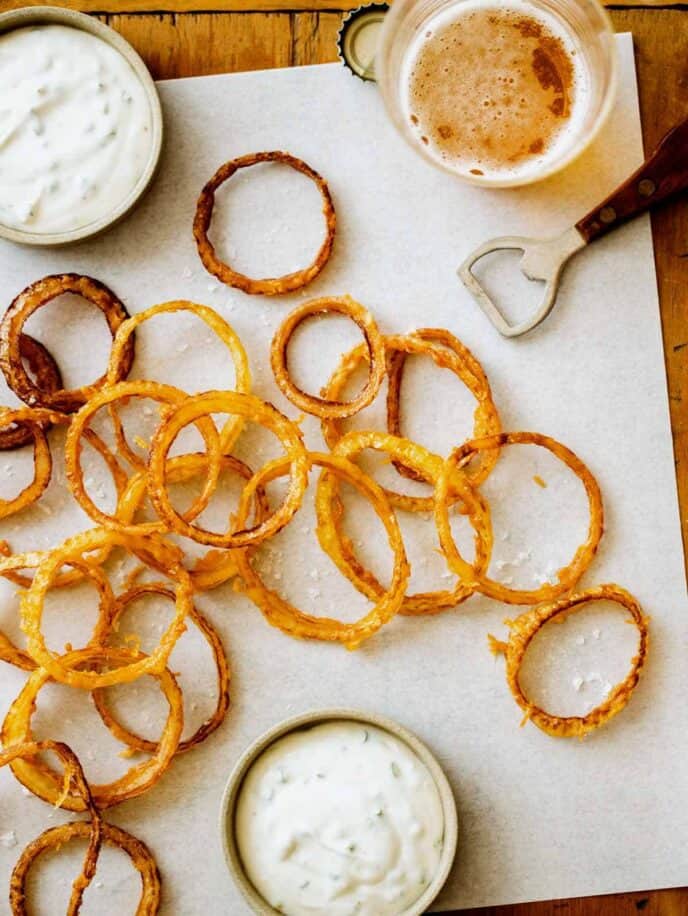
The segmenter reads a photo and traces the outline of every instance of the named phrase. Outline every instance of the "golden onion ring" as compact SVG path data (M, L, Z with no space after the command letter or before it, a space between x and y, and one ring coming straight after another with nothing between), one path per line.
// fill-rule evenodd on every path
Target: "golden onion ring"
M138 327L151 318L161 314L170 314L183 311L190 312L202 320L218 337L228 349L233 362L235 375L233 390L244 393L249 393L251 389L251 377L247 354L239 337L232 327L212 308L185 300L174 300L155 305L129 318L120 325L114 340L106 377L107 384L112 385L123 380L126 374L126 354L129 343ZM243 424L242 418L231 418L221 433L221 448L223 455L230 451L241 431ZM147 465L128 445L122 431L118 441L125 456L139 469L144 469Z
M76 576L69 581L78 581L85 577L90 577L94 582L99 595L99 602L98 621L96 625L96 631L109 616L115 603L115 599L108 578L99 566L82 561L75 561L70 564ZM6 635L0 632L0 660L8 663L27 671L33 671L37 666L29 654L17 648ZM4 575L8 578L12 577L15 569L36 568L46 553L37 553L12 556L7 560L0 560L0 575ZM62 576L63 581L68 578L69 574ZM28 578L28 587L33 581ZM0 542L0 549L5 543Z
M53 423L62 419L51 411L36 411L26 406L14 409L3 408L0 412L0 430L12 429L16 425L30 430L33 440L34 479L17 496L10 499L0 499L0 519L8 517L30 506L39 499L49 484L52 472L52 459L44 425L41 421L46 419Z
M115 515L109 515L97 507L85 489L80 458L81 452L81 439L85 434L93 417L102 407L111 405L117 401L132 398L149 398L167 405L182 404L188 396L179 389L160 383L140 380L117 383L95 394L78 412L72 419L65 442L65 462L67 482L73 495L81 507L92 520L103 527L136 534L159 531L161 526L155 522L136 525L126 525ZM211 499L220 472L221 444L216 428L210 417L201 417L197 424L208 450L205 466L207 475L202 492L185 514L184 518L192 518L201 513Z
M393 436L404 437L401 428L401 387L408 355L427 353L439 367L451 369L478 401L474 416L474 438L496 434L502 430L487 377L479 361L463 343L446 329L422 328L403 338L386 338L388 387L386 407L387 411L387 429ZM488 477L500 453L496 450L485 454L485 458L478 467L471 470L473 482L479 485ZM401 475L410 479L423 480L410 468L406 468L401 462L393 461L394 466ZM434 347L438 344L451 355L442 360ZM433 346L426 349L416 347L417 340ZM405 346L395 347L390 341L404 340Z
M336 479L324 472L319 479L316 497L317 531L321 547L356 588L370 600L379 600L386 590L376 577L357 559L351 540L344 534L342 525L343 509ZM431 484L435 483L441 471L443 460L412 441L373 431L351 431L339 441L332 454L354 461L359 454L367 448L382 451L414 470L418 477ZM458 579L454 589L405 595L399 613L412 616L434 614L446 609L455 607L473 594L475 590ZM490 560L489 541L482 533L485 528L487 514L484 501L479 492L475 490L466 509L475 519L475 526L480 535L476 540L476 569L486 572Z
M333 245L336 227L336 217L334 207L327 183L318 173L303 161L283 151L270 151L246 155L223 164L204 186L198 200L193 226L193 232L200 258L206 269L223 283L239 289L248 294L263 295L278 295L297 290L305 286L319 274L329 259ZM303 269L277 278L253 279L233 269L219 258L208 236L217 189L239 170L263 162L280 162L307 176L315 183L321 195L326 226L326 236L312 264Z
M10 904L13 916L27 916L26 903L26 888L29 871L35 859L48 849L57 849L74 838L85 838L90 835L91 827L88 822L77 821L56 826L47 830L25 848L13 871L10 884ZM102 839L107 843L120 849L127 854L142 878L142 894L136 910L136 916L155 916L159 912L161 893L161 881L159 872L152 854L142 842L123 830L108 823L102 823ZM68 916L76 916L78 909L69 908Z
M237 572L232 550L211 549L188 569L195 591L206 591L217 587L234 577ZM148 484L147 474L140 472L131 477L119 500L115 516L124 527L131 523L147 494ZM167 468L167 482L172 483L183 482L193 478L207 465L207 457L202 453L189 453L168 459ZM247 482L252 478L253 472L245 463L230 455L224 455L220 461L221 470L231 470ZM254 515L256 522L260 523L269 517L270 511L267 495L261 486L255 490ZM162 530L164 526L161 521L157 526Z
M151 444L148 481L149 494L155 510L170 530L203 544L227 548L243 547L258 543L273 535L287 524L300 506L307 483L309 464L300 429L273 406L252 395L226 391L212 391L188 399L173 407L158 428ZM290 482L287 494L281 506L268 518L250 528L219 533L209 531L184 519L173 507L166 488L168 473L168 453L174 441L183 428L205 417L222 413L233 414L254 421L272 432L284 446L290 462Z
M570 449L550 437L538 433L514 432L470 441L455 449L445 462L437 482L435 492L435 519L441 546L450 568L468 585L484 595L508 604L526 605L555 600L574 587L595 556L604 530L602 496L597 482L589 469ZM568 565L557 572L557 583L545 583L535 590L511 588L490 578L463 559L454 541L450 527L447 501L451 488L458 491L463 499L475 494L475 489L467 474L456 474L457 469L463 467L479 450L500 448L512 444L529 444L542 446L562 461L579 478L585 489L588 500L590 517L586 541L578 547L574 556ZM474 518L470 519L478 539L487 538L491 552L493 537L489 509L485 502L488 524L477 529Z
M59 683L88 690L130 682L143 674L159 674L164 670L175 643L186 628L185 618L192 608L193 587L189 575L183 566L181 551L158 536L125 534L105 529L91 529L72 537L40 559L30 588L21 595L21 626L27 637L27 651L31 658ZM172 580L176 597L176 613L155 650L148 655L111 671L79 670L65 664L63 657L55 655L47 648L41 628L44 602L56 576L63 565L82 560L85 554L107 545L124 547Z
M70 786L74 787L83 800L86 809L91 815L90 823L82 822L89 840L81 872L73 883L66 916L76 916L80 908L84 891L89 885L96 871L98 855L101 847L103 823L98 810L94 803L89 786L86 780L79 760L70 748L64 743L47 740L38 742L32 741L12 746L0 752L0 768L19 758L32 757L42 752L51 751L59 757L64 765L63 787L66 794ZM20 864L16 864L10 883L10 904L13 916L26 916L25 882L20 878L14 879Z
M169 711L161 738L152 757L132 767L120 777L107 784L91 786L92 799L99 809L107 808L140 795L156 784L168 767L177 750L183 727L183 701L181 691L172 673L166 668L160 671L150 670L146 672L158 681L169 706ZM87 807L83 798L72 793L62 794L59 775L46 762L34 758L27 760L16 759L9 764L17 780L36 796L50 803L72 811L83 811ZM10 706L2 726L0 736L5 746L33 740L31 728L31 718L35 710L37 697L41 689L50 679L49 671L38 667L29 677L20 693ZM64 654L60 660L63 669L75 671L81 664L119 665L110 674L131 669L135 664L147 661L149 656L126 649L91 646Z
M351 624L334 619L305 614L264 585L245 550L236 551L236 563L247 595L260 609L270 624L295 637L341 642L349 649L359 648L360 644L393 618L401 606L410 574L400 529L395 516L381 488L353 463L340 456L313 452L308 455L309 463L323 468L327 474L333 474L344 479L368 500L384 525L389 545L394 555L394 566L390 586L382 595L373 597L375 605L363 618ZM259 484L264 485L288 472L289 460L282 458L267 464L245 488L238 511L237 525L245 523L253 488Z
M372 402L379 390L385 375L385 353L383 339L370 312L350 297L325 297L308 301L291 312L279 327L272 341L270 353L271 364L276 383L284 395L296 406L307 413L325 419L339 419L352 416ZM291 380L288 365L288 345L297 327L305 320L317 315L337 313L351 319L363 333L365 351L369 366L368 380L360 393L352 401L343 401L330 397L316 397L305 392Z
M649 636L648 632L649 618L644 615L640 606L635 598L618 585L609 584L595 587L580 593L567 596L555 602L533 608L512 621L504 621L510 628L508 643L503 643L490 636L490 644L493 652L505 654L507 681L510 691L525 714L522 722L531 721L542 730L555 737L582 737L611 719L625 707L639 680L647 655ZM639 635L639 645L637 653L632 660L629 672L623 681L614 686L604 701L583 716L556 716L545 711L527 699L519 683L519 673L526 651L536 633L549 621L558 618L562 620L569 614L592 602L607 600L617 603L630 613L630 622L637 627Z
M439 368L447 368L463 382L477 401L474 417L474 438L499 433L501 428L499 417L488 383L481 366L471 352L454 336L433 328L405 335L388 335L384 339L389 386L387 404L389 433L396 435L399 423L399 405L400 367L396 360L412 355L428 355ZM367 356L365 349L359 346L343 356L339 366L323 390L323 394L329 398L339 398L349 380ZM384 488L389 500L395 508L413 512L432 512L434 505L433 497L415 496ZM499 449L486 451L477 467L471 467L470 474L477 484L483 482L492 470L499 454ZM344 434L343 425L337 419L323 419L322 434L329 448L333 451Z
M191 737L180 741L176 753L180 754L201 743L221 725L225 718L230 704L229 686L231 674L221 638L209 621L193 606L188 617L197 627L211 648L217 673L218 697L214 712L196 731ZM129 605L145 595L155 594L160 595L174 602L176 596L161 582L147 582L139 585L133 585L117 599L108 617L99 617L99 626L93 637L93 645L105 644L110 631L117 630L120 617ZM158 743L144 739L121 725L107 706L103 689L97 689L92 692L93 702L104 723L116 739L139 751L154 754L158 751Z

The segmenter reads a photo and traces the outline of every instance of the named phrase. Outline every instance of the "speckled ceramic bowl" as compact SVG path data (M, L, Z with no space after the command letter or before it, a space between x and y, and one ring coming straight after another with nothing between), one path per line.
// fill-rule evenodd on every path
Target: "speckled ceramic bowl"
M147 189L156 171L161 153L163 133L163 117L157 89L145 64L129 43L118 33L96 19L85 14L68 9L48 6L23 7L0 15L0 34L19 28L34 25L57 24L79 29L91 33L109 44L125 58L139 79L147 96L151 111L152 127L151 145L148 162L137 183L128 196L111 212L80 228L60 233L32 233L5 226L0 223L0 236L21 244L37 246L58 246L77 242L104 232L128 214L136 205Z
M430 772L438 789L444 817L444 845L438 869L432 881L414 904L398 916L420 916L425 913L446 882L456 854L458 832L457 813L453 794L443 770L430 750L413 734L394 721L376 714L348 708L334 708L309 712L288 719L274 727L257 739L240 758L229 778L222 800L219 823L223 847L228 867L238 887L254 912L260 916L282 916L279 912L268 904L249 880L239 854L234 829L234 821L237 802L243 781L250 768L265 750L278 739L291 732L331 721L354 721L372 725L388 732L408 745Z

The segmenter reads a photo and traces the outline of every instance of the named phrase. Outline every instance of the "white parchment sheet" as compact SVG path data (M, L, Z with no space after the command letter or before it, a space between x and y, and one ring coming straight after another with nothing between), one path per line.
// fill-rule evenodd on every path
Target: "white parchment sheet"
M642 158L631 36L620 36L621 91L608 125L588 155L563 175L531 189L492 192L468 187L417 159L387 123L376 87L355 80L337 65L172 81L160 85L167 130L161 171L141 208L103 239L64 250L40 251L0 244L0 301L7 303L32 280L56 271L85 272L111 285L134 312L166 299L185 298L210 304L232 323L248 348L257 393L297 416L272 383L268 345L279 322L304 295L265 300L223 287L204 272L192 241L191 223L198 190L222 161L256 150L285 149L307 160L327 178L338 210L338 234L331 262L304 296L349 293L372 309L384 332L405 332L417 326L447 327L470 347L486 368L505 428L537 430L558 437L589 463L605 496L607 532L583 585L617 581L635 594L652 617L650 658L638 691L623 714L585 742L554 740L521 720L504 680L503 663L488 652L486 633L506 634L501 620L517 611L480 598L430 619L396 619L358 651L292 640L266 624L259 612L230 586L199 596L198 603L224 638L233 670L232 708L225 725L200 748L178 759L153 791L106 814L152 847L164 878L163 913L175 916L247 913L224 866L217 820L221 792L232 765L250 740L291 713L345 703L389 714L419 734L437 753L455 789L461 824L457 863L440 901L444 909L684 884L688 878L688 688L686 594L650 228L642 218L585 251L569 266L554 315L535 333L511 343L498 336L457 281L455 267L477 243L504 233L551 235L563 229L610 191ZM585 531L586 507L578 481L539 449L507 449L486 486L495 528L494 575L529 587L567 561ZM270 166L236 177L222 197L216 224L221 249L247 272L284 271L303 263L318 243L321 221L317 194L304 177ZM536 695L564 712L589 708L627 668L635 633L611 607L602 607L544 631L524 674ZM307 610L351 618L366 606L316 546L310 492L300 515L258 558L267 582ZM196 318L179 316L150 323L140 331L134 377L156 377L195 390L232 386L228 357ZM470 399L458 381L420 359L410 361L403 399L405 432L444 453L470 433ZM48 685L39 697L35 733L73 742L92 780L108 780L128 766L82 693ZM70 302L45 309L28 328L51 345L70 384L100 374L108 349L101 323L86 306ZM89 524L65 492L57 431L55 479L40 505L0 526L14 549L49 546ZM3 901L12 865L26 842L68 816L24 795L9 772L0 773L0 884ZM293 344L296 377L315 391L357 336L345 321L328 319L310 324ZM189 726L212 709L213 670L207 647L191 627L171 658L185 692ZM121 855L106 851L84 910L104 916L133 911L138 881ZM52 596L45 626L51 646L83 645L94 619L92 594L83 588ZM40 913L61 913L82 853L76 846L44 859L31 886ZM416 588L449 586L428 518L403 519ZM165 708L154 686L139 682L113 695L123 717L151 736L159 734ZM361 556L384 576L389 567L386 547L364 505L352 501L346 520ZM29 472L30 454L0 456L2 496L11 492ZM20 641L14 587L2 586L0 628ZM25 681L21 672L1 666L0 716ZM248 436L240 453L257 468L267 453ZM106 500L105 473L97 468L88 474L91 491ZM353 425L380 424L384 395ZM144 609L129 616L123 631L143 631ZM304 421L310 446L322 447L316 422ZM513 261L506 282L512 299L520 300ZM383 479L405 486L387 466ZM154 614L146 637L160 632Z

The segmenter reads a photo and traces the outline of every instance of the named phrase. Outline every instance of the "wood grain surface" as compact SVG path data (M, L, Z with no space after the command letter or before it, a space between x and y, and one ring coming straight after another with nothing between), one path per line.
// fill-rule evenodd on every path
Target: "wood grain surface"
M51 0L54 4L96 12L135 46L157 79L325 62L336 60L335 39L342 10L359 5L356 0L193 0ZM646 0L615 5L610 14L618 31L632 31L635 40L645 144L648 151L674 123L688 115L688 11L669 9L673 2ZM686 300L688 296L688 199L670 204L652 217L654 240L684 542L688 528L688 328ZM474 916L688 916L688 889L637 893L472 910ZM0 0L0 11L32 3L40 0ZM676 838L682 846L687 838Z
M115 12L128 13L178 13L201 12L211 13L253 11L290 11L315 9L322 10L344 10L356 8L361 5L361 0L0 0L0 12L27 6L50 5L69 8L91 13ZM686 0L613 0L603 0L604 5L615 8L662 8L686 5Z

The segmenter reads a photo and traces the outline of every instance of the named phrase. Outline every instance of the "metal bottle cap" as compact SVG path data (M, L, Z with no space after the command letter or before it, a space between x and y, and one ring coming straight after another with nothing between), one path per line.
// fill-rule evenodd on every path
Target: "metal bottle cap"
M339 58L353 74L364 80L375 81L375 57L382 24L388 5L377 3L360 7L345 15L340 28L337 41Z

